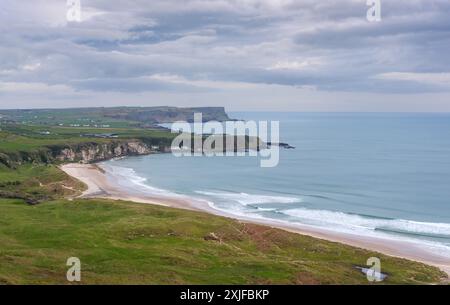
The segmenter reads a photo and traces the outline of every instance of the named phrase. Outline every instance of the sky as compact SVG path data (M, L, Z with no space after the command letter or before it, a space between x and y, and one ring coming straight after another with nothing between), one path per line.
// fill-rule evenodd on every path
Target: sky
M367 18L368 4L363 0L81 0L81 19L77 21L67 17L69 7L66 0L0 0L0 108L51 108L131 105L136 106L223 106L230 111L259 111L450 112L450 0L381 0L381 22L370 22Z

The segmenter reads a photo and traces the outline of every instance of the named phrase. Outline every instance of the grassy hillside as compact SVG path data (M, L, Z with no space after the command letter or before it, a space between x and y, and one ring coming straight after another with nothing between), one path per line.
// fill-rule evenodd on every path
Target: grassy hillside
M368 257L377 256L381 258L383 271L389 275L386 284L438 283L442 274L435 268L350 247L265 227L245 224L232 220L200 213L141 204L95 200L55 201L33 206L25 205L21 200L0 200L0 284L66 284L66 259L75 256L82 260L82 284L101 283L194 284L368 284L365 275L354 267L364 265ZM209 233L213 233L221 240L208 240Z
M63 125L67 127L74 126L82 126L99 128L104 127L124 128L137 127L153 127L160 123L168 123L181 120L186 121L192 121L195 113L202 113L205 120L212 120L223 121L230 120L223 107L178 108L176 107L98 107L95 108L55 109L0 110L0 121L10 122L14 122L27 125L45 125L50 126Z
M0 198L19 198L24 200L30 204L35 204L42 201L79 195L85 187L81 182L70 177L53 165L35 164L25 164L14 169L12 169L0 164Z

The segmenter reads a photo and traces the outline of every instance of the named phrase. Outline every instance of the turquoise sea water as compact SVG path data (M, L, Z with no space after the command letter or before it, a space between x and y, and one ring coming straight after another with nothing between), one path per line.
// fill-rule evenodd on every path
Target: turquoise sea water
M170 192L189 195L210 201L215 208L240 215L273 218L278 220L307 224L342 232L364 235L416 241L436 252L450 256L450 114L367 114L345 113L340 114L320 113L313 114L287 113L231 113L232 118L252 120L279 120L281 140L295 146L296 150L281 150L279 167L271 168L261 168L257 157L187 157L177 158L169 154L135 157L105 163L122 175L130 187L144 187L149 192Z

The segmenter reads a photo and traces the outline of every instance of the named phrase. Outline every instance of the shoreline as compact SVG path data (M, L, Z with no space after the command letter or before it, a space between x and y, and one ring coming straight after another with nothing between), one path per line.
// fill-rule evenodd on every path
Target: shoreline
M390 256L406 259L423 263L437 267L446 273L450 276L450 259L446 257L435 254L425 250L418 245L414 243L406 241L401 241L356 235L331 231L329 230L301 224L289 224L285 222L261 218L261 219L239 216L216 209L212 208L206 200L199 200L185 196L176 197L168 195L167 196L150 194L143 192L131 192L123 187L116 181L117 179L104 170L99 164L85 164L71 163L60 166L60 169L74 178L83 182L88 187L79 198L101 198L105 199L129 201L163 206L209 213L210 214L234 219L240 221L262 225L280 229L299 234L330 241L381 253Z

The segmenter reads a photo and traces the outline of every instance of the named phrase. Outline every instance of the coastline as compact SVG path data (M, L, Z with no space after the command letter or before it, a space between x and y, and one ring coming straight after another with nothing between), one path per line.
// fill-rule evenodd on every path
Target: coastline
M446 257L435 254L425 250L418 245L411 242L369 237L336 232L307 225L295 224L290 224L279 221L267 219L258 219L241 216L236 215L212 208L206 201L183 196L178 197L149 194L144 192L133 192L121 186L115 177L108 173L98 164L84 164L73 163L62 165L60 168L69 175L81 181L87 185L87 189L79 198L101 198L115 200L120 200L157 205L175 208L192 210L235 219L241 221L273 227L300 234L378 252L390 256L397 257L420 262L440 268L450 276L450 260Z

